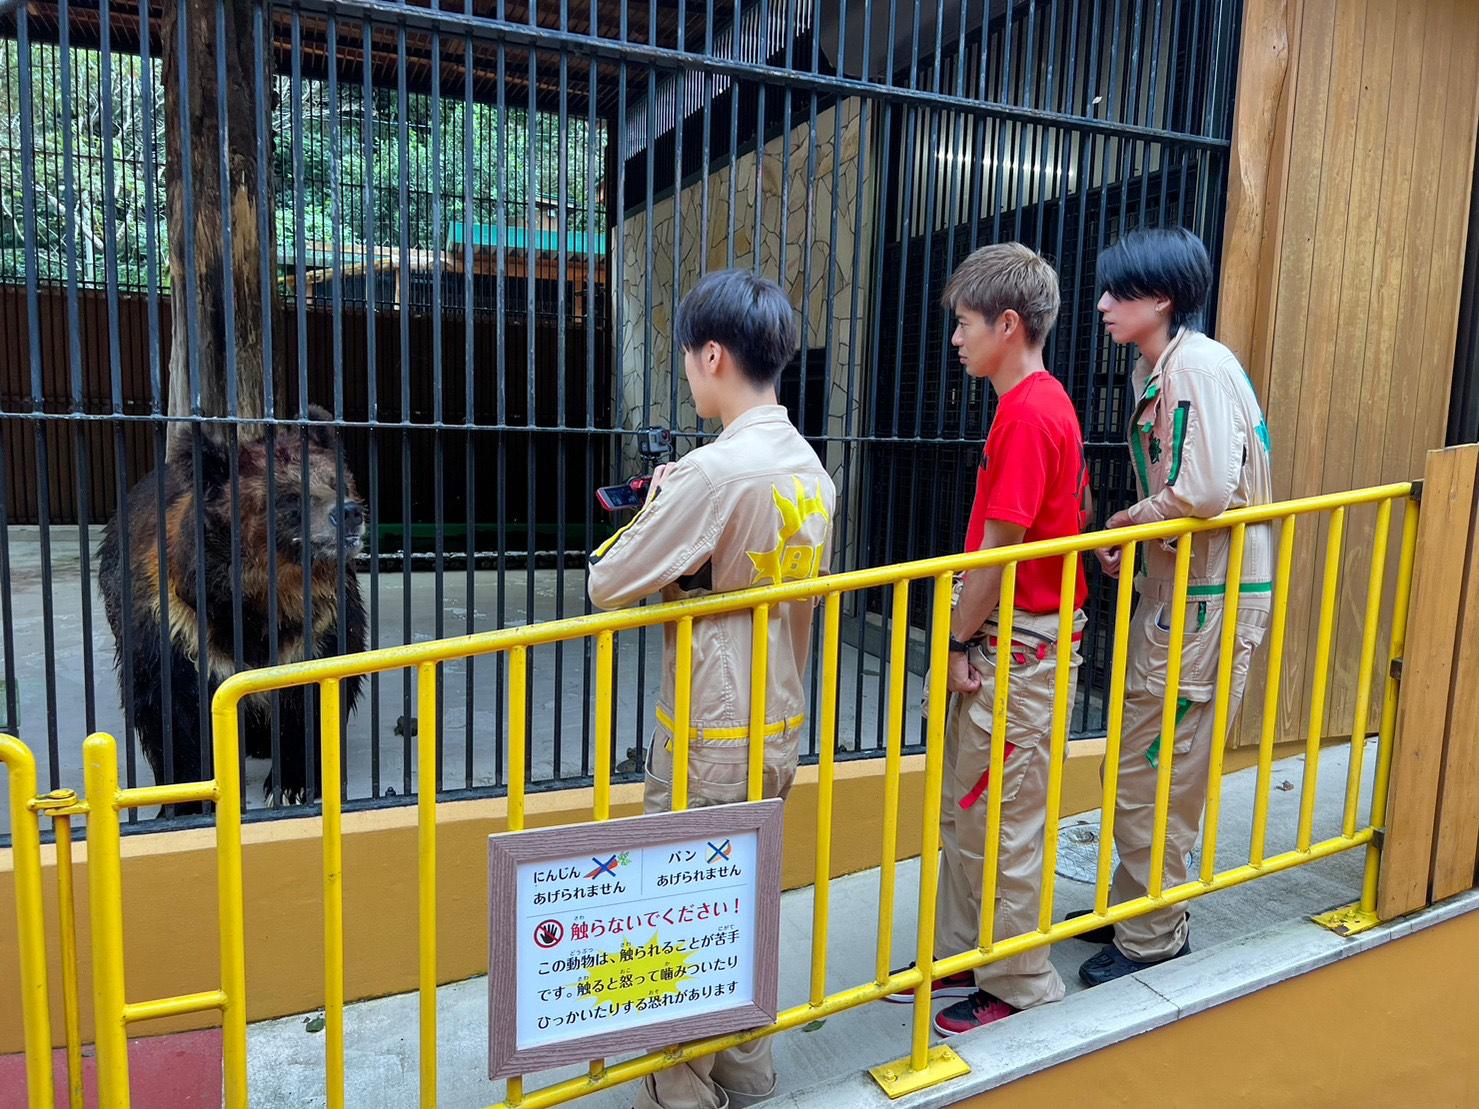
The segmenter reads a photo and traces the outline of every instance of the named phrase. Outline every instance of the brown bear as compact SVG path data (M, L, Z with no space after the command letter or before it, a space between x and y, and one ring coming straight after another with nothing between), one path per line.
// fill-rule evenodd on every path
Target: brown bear
M99 551L98 582L116 643L115 664L125 705L131 691L138 742L159 784L202 779L202 748L211 741L201 730L197 534L203 535L206 653L209 694L234 672L340 653L341 632L348 652L365 649L366 618L353 561L363 542L366 509L346 468L341 489L332 428L306 424L307 481L304 485L304 429L278 429L271 449L265 439L237 447L237 519L241 572L236 581L232 561L233 504L229 447L202 434L200 450L203 528L198 530L193 447L164 464L163 523L167 571L166 620L161 620L159 476L151 472L127 496L127 537L119 535L121 513L108 523ZM320 796L319 719L306 688L278 692L279 760L263 791L270 799L279 785L284 803L308 803ZM247 698L242 733L246 755L263 759L272 755L273 695ZM311 644L305 632L304 544L311 569ZM356 677L344 681L340 699L346 711L354 710L363 679ZM129 624L133 666L124 668L124 622ZM234 593L240 592L240 664L237 659ZM276 616L276 655L272 654L269 620ZM312 421L329 420L323 409L309 407ZM269 610L269 590L275 579L276 613ZM180 806L175 812L200 811L198 806ZM166 774L166 742L173 755ZM126 596L122 560L127 551Z

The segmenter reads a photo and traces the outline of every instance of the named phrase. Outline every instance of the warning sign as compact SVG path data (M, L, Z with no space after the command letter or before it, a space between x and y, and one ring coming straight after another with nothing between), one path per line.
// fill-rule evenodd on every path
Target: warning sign
M764 1024L774 1019L778 927L781 801L764 801L555 829L490 836L490 1076L495 1078L570 1061L643 1049Z

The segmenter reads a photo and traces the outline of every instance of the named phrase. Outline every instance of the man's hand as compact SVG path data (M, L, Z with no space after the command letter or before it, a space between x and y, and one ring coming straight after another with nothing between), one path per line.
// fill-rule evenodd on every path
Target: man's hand
M967 652L952 651L949 655L947 689L953 693L974 693L981 687L981 678L969 661Z
M1112 579L1118 579L1121 568L1122 549L1118 547L1097 548L1095 553L1106 576ZM1112 515L1104 527L1108 530L1129 526L1133 522L1127 510L1120 510Z
M671 473L678 463L663 463L654 469L653 474L648 486L647 495L643 505L644 510L655 497L659 488L663 482Z

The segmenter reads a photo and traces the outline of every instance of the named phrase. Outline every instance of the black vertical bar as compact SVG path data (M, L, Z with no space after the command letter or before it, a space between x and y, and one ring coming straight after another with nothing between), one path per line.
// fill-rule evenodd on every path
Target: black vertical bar
M124 406L119 309L118 234L115 204L105 204L104 209L104 250L111 412L114 416L113 433L116 499L115 532L119 538L118 568L121 603L124 611L133 612L132 558L128 502L129 481L128 457L123 420ZM100 0L99 10L101 101L101 124L105 135L114 135L114 99L110 0ZM132 681L122 683L126 786L133 789L137 784L134 736L135 710ZM0 547L0 564L3 568L4 619L7 691L13 688L8 550ZM134 673L133 620L121 620L120 662L122 675ZM108 197L117 196L114 148L111 142L103 145L103 192ZM88 573L82 576L84 590L89 589ZM5 532L5 519L0 515L0 535ZM0 514L4 512L5 497L0 494ZM0 488L7 488L3 476L0 472Z
M698 256L701 270L707 268L709 232L711 149L711 106L714 95L715 82L712 72L705 70L700 79L702 83L700 189L699 250ZM714 0L706 0L705 21L704 54L706 58L714 58Z
M44 392L44 379L41 359L35 181L33 174L22 174L24 248L26 259L28 330L33 412L41 411ZM43 644L47 693L49 780L52 789L60 787L55 687L55 652L51 576L49 572L41 575L43 610ZM49 458L43 420L34 423L38 517L40 525L41 562L44 569L51 566L49 531L50 500L49 477ZM31 52L28 15L24 8L17 11L18 40L22 57L20 83L23 149L35 151Z
M141 51L142 117L147 138L148 156L143 174L146 212L146 265L147 269L151 419L155 450L156 538L156 577L158 593L160 658L169 658L167 565L166 536L162 522L165 517L164 469L167 431L161 352L159 301L160 282L156 179L152 169L163 157L153 118L153 63L148 51L151 33L140 36ZM161 667L162 740L166 759L172 759L172 720L169 711L173 694L172 667ZM148 0L140 0L140 27L149 30Z
M0 616L3 620L3 628L6 719L5 730L13 735L20 731L18 690L16 673L13 601L11 585L12 581L7 512L10 485L9 480L7 450L0 450L0 582L4 583L0 591ZM131 742L126 745L129 756L129 770L133 771L133 746ZM122 579L125 598L127 594L128 580L126 576ZM131 694L127 700L127 707L132 708ZM126 722L131 725L131 716L126 715ZM126 655L131 648L126 644Z
M557 511L555 617L560 620L565 614L566 480L568 448L566 380L567 370L566 330L570 323L567 313L569 180L568 175L569 139L568 88L569 72L567 51L559 53L559 86L557 156L557 264L555 318L556 352L556 423L561 430L555 433L556 457ZM564 641L555 644L554 699L552 716L553 774L556 779L561 778L561 764L565 647ZM568 0L561 0L559 17L562 31L568 28ZM588 754L582 749L581 762L588 761Z
M1191 33L1185 47L1186 69L1183 80L1178 87L1182 92L1181 100L1185 107L1181 115L1180 130L1190 130L1193 98L1191 91L1197 87L1197 66L1200 56L1201 17L1204 6L1203 0L1197 0L1193 8ZM1184 200L1186 189L1188 152L1180 151L1180 169L1177 192L1176 224L1182 224L1184 216ZM1163 223L1166 214L1163 209L1162 214ZM1175 113L1170 112L1171 118L1175 119Z
M294 11L291 17L292 55L291 77L292 101L292 150L294 165L295 298L297 326L298 412L299 488L306 504L310 487L309 452L307 421L309 399L306 241L307 237L305 204L306 180L303 140L301 42L301 13ZM312 550L309 512L301 512L297 541L302 579L302 659L307 660L314 656L312 597ZM319 754L315 740L314 686L303 689L304 716L301 735L292 738L303 745L306 789L300 804L313 804L312 788Z
M204 428L200 421L203 414L201 399L200 328L198 309L199 274L195 238L196 217L191 153L194 149L188 111L181 110L179 124L182 156L180 188L183 198L183 242L185 265L187 359L190 397L192 470L197 582L195 596L197 644L205 646L208 633L205 611L206 572L204 556L204 496L201 452ZM198 651L197 672L198 743L205 746L209 733L209 667L207 650ZM189 83L188 20L180 17L177 21L177 50L180 104L189 104ZM177 303L172 310L172 325L177 328L181 322ZM171 762L167 751L166 763Z
M1015 186L1013 199L1014 211L1014 239L1020 241L1024 209L1030 201L1029 192L1032 182L1032 171L1026 164L1029 143L1028 124L1018 123L1015 128L1017 139ZM1032 108L1036 102L1035 92L1038 78L1037 59L1035 55L1038 3L1028 4L1028 16L1025 30L1019 93L1017 103Z
M338 19L331 14L327 22L329 145L330 152L332 352L333 374L332 412L334 421L336 510L343 506L346 480L342 424L345 418L344 389L342 178L340 168L340 141L339 122L342 109L338 79ZM343 510L335 512L336 550L336 652L341 655L348 653L347 624L347 577L349 566L347 555ZM340 797L347 797L349 776L347 731L348 707L341 698L339 736L340 758Z
M627 116L627 66L624 60L618 63L617 78L618 88L616 112L612 117L616 129L608 134L608 142L612 145L616 184L614 191L608 187L613 242L610 251L614 271L610 278L612 321L610 341L614 375L612 426L618 430L626 427L627 408L625 378L625 338L626 318L622 292L626 278L625 248L627 137L630 133ZM612 438L612 479L620 479L625 444L619 430ZM620 732L619 701L613 708L613 727L610 741L615 745ZM621 5L620 32L623 41L627 36L627 5ZM613 649L613 689L619 668L620 652ZM641 718L639 714L633 731L639 731ZM646 642L639 632L639 643ZM639 700L641 695L639 662Z
M58 0L60 80L59 94L63 137L63 200L66 213L64 229L67 275L67 341L71 391L70 406L73 416L81 416L85 409L82 367L77 236L82 215L78 202L73 143L73 95L71 65L69 0ZM78 530L84 705L87 732L95 731L96 715L92 638L92 608L91 555L87 529L90 521L90 450L81 419L72 421L73 458ZM43 562L43 574L51 576L54 569L49 560Z
M1155 110L1161 53L1161 6L1156 4L1150 32L1152 41L1149 73L1144 100L1137 105L1137 122L1143 124L1150 123ZM1150 145L1145 144L1146 158L1142 168L1140 186L1140 205L1142 222L1146 220L1149 209ZM1158 161L1161 179L1167 174L1164 159L1166 149L1164 144L1156 144L1161 157Z
M1010 125L1004 120L998 119L993 122L995 161L993 168L995 186L992 241L1001 241L1001 221L1006 200L1005 193L1005 146L1007 129ZM1002 58L999 68L999 101L1009 104L1012 94L1012 67L1014 38L1012 22L1013 6L1010 2L1006 5L1004 22L1001 31Z
M221 268L223 287L221 292L224 321L224 355L226 374L227 413L234 420L227 431L229 478L232 502L231 518L228 526L234 555L239 549L239 512L238 429L235 420L239 413L234 281L231 191L228 148L229 132L226 103L225 26L224 0L217 0L215 17L218 154L217 170L221 208L222 255ZM240 576L232 578L233 620L233 658L240 667L243 651L243 621ZM214 776L214 748L209 739L213 729L207 726L202 729L201 765L203 778ZM204 564L204 549L199 552L200 562Z
M789 234L789 209L792 114L792 90L783 86L780 90L782 97L781 159L780 228L778 243L777 280L783 289L788 286L786 265ZM793 0L781 0L785 4L782 21L782 33L785 40L784 67L787 72L791 71L793 63L793 47L796 23L791 6ZM803 329L805 319L808 290L803 286ZM765 143L764 121L762 116L762 129L758 142Z
M1074 273L1080 289L1087 286L1091 303L1097 301L1097 283L1085 271L1084 247L1087 238L1088 198L1093 185L1094 153L1098 146L1097 132L1089 132L1078 135L1078 163L1077 188L1078 210L1076 224ZM1089 379L1083 408L1080 413L1086 439L1105 438L1104 432L1098 426L1092 401L1094 362L1097 355L1096 335L1100 329L1094 326L1094 313L1091 307L1086 337L1090 348L1088 359L1080 359L1079 329L1081 313L1073 311L1070 322L1070 351L1067 388L1071 397L1076 397L1078 369L1081 362L1087 362ZM1093 102L1098 100L1099 63L1101 48L1099 36L1101 4L1093 1L1089 38L1085 61L1087 73L1080 99L1091 93ZM1096 105L1092 103L1083 106L1082 111L1092 113ZM1081 25L1075 17L1075 26Z
M498 452L497 479L497 563L496 567L497 627L502 629L506 620L507 514L507 431L507 336L505 313L507 262L507 171L509 115L506 100L506 47L501 39L497 45L497 126L498 130L495 310L495 354L497 365L497 421L500 428L497 437ZM505 690L506 655L501 651L496 657L495 761L494 766L495 783L504 782ZM504 0L497 0L498 18L504 18Z
M381 501L379 492L378 367L377 329L378 319L377 293L378 279L375 214L376 159L374 142L376 123L376 109L372 78L373 43L371 24L366 20L361 23L361 138L364 173L362 212L364 245L365 326L368 441L368 526L370 545L369 643L372 650L379 647L379 597ZM371 799L381 796L380 676L372 672L369 681Z
M397 258L400 392L401 532L402 571L402 642L413 642L412 608L413 600L412 555L411 450L410 329L412 302L411 273L409 153L409 106L406 70L406 37L404 24L398 24L397 29L397 184L399 201L399 253ZM402 775L404 795L412 794L414 713L411 670L402 669Z
M890 181L895 166L903 173L904 149L894 138L893 103L885 100L880 135L881 178L877 194L880 199L893 197L897 184ZM886 232L875 235L874 261L869 271L875 275L871 318L873 322L869 345L870 357L875 367L881 363L880 339L883 310L883 270ZM871 550L861 549L863 543L872 539L871 521L874 496L863 497L859 536L859 551L854 563L860 565L864 560L877 561ZM885 64L880 76L889 84L893 82L897 4L890 0ZM867 604L859 602L855 637L860 649L860 668L863 649L867 642ZM870 438L874 455L881 453L882 421L875 406ZM861 749L863 683L861 671L856 689L855 714L858 730L857 747ZM891 443L886 447L889 464L886 471L878 458L870 459L867 474L890 471L898 449ZM874 747L883 748L885 714L876 712ZM885 605L880 619L881 643L886 643L891 610ZM878 682L878 704L885 704L886 679L881 671ZM896 222L901 243L908 234L900 208ZM864 25L871 30L871 14L867 14ZM906 127L902 118L897 132L902 135ZM874 484L866 479L863 485L871 490ZM886 147L891 143L896 144L892 152ZM881 560L891 561L886 553Z
M654 203L653 188L655 164L655 76L650 64L647 70L647 120L645 139L644 211L645 215L644 299L643 338L643 405L642 426L650 426L652 422L653 333L652 324L654 253ZM646 718L646 673L648 629L638 628L638 647L636 715L639 729ZM649 7L648 39L654 32L656 7L654 1Z
M431 170L432 254L431 314L428 323L432 332L433 385L434 511L434 622L436 639L445 638L445 453L443 387L443 264L442 248L444 219L441 135L443 123L441 95L442 72L441 33L433 33L431 38L430 147ZM437 680L435 703L436 774L433 788L436 793L442 789L444 777L443 756L445 743L443 682ZM440 8L441 0L433 0L433 7ZM427 786L421 782L418 792Z
M799 396L798 417L801 433L806 434L806 421L809 336L812 295L812 256L815 238L815 185L818 136L817 121L817 97L814 90L810 95L808 112L807 171L803 183L806 199L801 265L802 269L800 318ZM821 650L810 652L808 689L807 734L808 754L815 754L817 739L815 724L819 694L819 667ZM816 70L819 63L819 32L813 11L809 26L812 42L812 70ZM820 441L823 445L819 460L825 470L829 429L826 422L824 407ZM834 144L833 157L834 178L830 201L834 212L837 204L835 171L841 154L840 147ZM814 641L820 642L817 632L822 625L822 609L817 605L812 612L812 635ZM832 307L830 297L822 306L829 321ZM829 244L829 264L835 249L835 242ZM834 115L842 109L834 100ZM789 111L791 97L788 89L786 103ZM823 373L829 355L823 354ZM823 403L825 407L827 389L823 389ZM824 327L824 334L830 334L830 325ZM789 129L785 140L789 149ZM791 36L788 32L788 54Z
M672 296L673 310L670 314L669 353L669 404L670 422L676 430L679 423L679 379L682 374L683 359L677 338L677 305L682 295L682 233L683 223L682 200L683 184L682 161L682 138L686 104L687 76L686 71L672 74L673 108L673 203ZM684 0L679 0L677 31L678 51L684 50L685 14ZM649 195L653 190L654 182L649 178L648 186ZM696 420L697 430L701 430L701 421Z
M738 116L741 88L738 78L729 81L730 111L728 202L726 217L726 268L734 268L736 263L735 244L735 213L737 200L738 146ZM730 26L730 57L736 59L741 58L743 29L742 14L742 0L734 0L733 13Z
M586 207L585 234L585 304L583 321L585 342L585 425L587 429L584 445L585 475L585 545L589 550L594 540L594 501L589 492L595 487L595 455L598 441L592 430L597 424L595 382L597 377L595 334L598 315L595 280L596 256L596 223L595 214L596 168L595 151L599 133L596 120L597 78L596 64L593 58L589 63L587 88L586 165L584 184ZM588 695L582 717L582 778L591 774L594 696ZM584 648L583 689L591 690L592 642L587 638ZM591 25L593 35L597 26L597 4L592 0ZM584 591L582 611L588 615L592 610L588 592ZM598 741L609 744L611 736L601 736Z
M539 170L538 143L540 122L537 107L537 55L532 45L527 54L528 74L527 146L525 207L526 393L526 422L528 429L525 435L526 474L526 601L525 616L528 623L535 622L536 582L536 526L537 522L535 429L538 425L536 344L537 340L536 292L538 268L538 238L536 206L539 188ZM525 704L531 703L535 667L526 668ZM534 736L527 736L531 755L526 760L526 779L535 780L532 754ZM531 25L536 17L532 2L529 9Z
M766 82L757 80L757 107L755 149L755 190L751 241L753 254L751 270L757 274L762 274L760 243L764 212L764 183L763 170L764 150L766 143ZM760 0L760 11L757 35L757 59L761 64L769 60L769 0ZM783 275L778 275L778 279L783 282Z
M843 416L843 451L838 522L833 534L832 561L837 562L836 549L840 543L844 548L843 563L836 569L845 570L860 564L861 537L856 545L851 540L849 529L853 491L852 478L855 453L862 455L862 445L854 440L854 414L857 409L857 372L861 359L858 348L858 332L864 235L862 229L873 224L872 212L866 220L862 212L869 145L867 137L871 98L860 98L858 157L854 191L854 237L849 297L846 407ZM861 80L867 83L871 46L872 0L863 0L863 36L860 65ZM854 685L860 706L865 673L866 643L861 633L855 638L855 664ZM839 17L838 44L839 72L845 72L845 47L847 31L847 0L842 0ZM861 747L861 714L860 710L854 714L853 747ZM866 617L866 598L855 594L853 599L860 621ZM882 202L875 196L875 211ZM840 681L838 692L839 705L842 694ZM864 630L859 622L858 633Z
M463 111L463 247L464 353L463 357L465 445L464 467L466 522L465 546L466 564L465 634L472 635L476 629L476 559L477 485L475 479L477 438L472 429L476 423L475 298L473 242L478 225L473 194L474 160L474 128L473 73L475 63L473 40L470 32L463 37L464 66ZM472 788L475 772L474 731L475 705L475 658L469 655L464 664L465 688L464 787ZM464 0L464 15L473 15L472 0Z

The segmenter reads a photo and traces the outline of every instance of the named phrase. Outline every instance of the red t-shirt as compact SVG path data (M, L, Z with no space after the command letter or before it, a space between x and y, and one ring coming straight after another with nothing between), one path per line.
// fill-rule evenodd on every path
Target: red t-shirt
M1024 542L1080 535L1083 527L1082 504L1088 476L1078 415L1062 384L1048 372L1035 372L1001 397L987 439L977 477L977 487L966 537L966 552L980 550L987 520L996 520L1025 527ZM1062 558L1055 557L1019 563L1016 580L1015 608L1043 614L1058 611ZM1075 607L1082 607L1088 595L1082 560L1078 562Z

